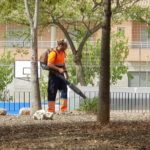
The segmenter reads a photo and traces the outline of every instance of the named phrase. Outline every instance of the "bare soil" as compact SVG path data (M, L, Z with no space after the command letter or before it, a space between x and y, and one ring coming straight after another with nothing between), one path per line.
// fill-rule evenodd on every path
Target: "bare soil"
M141 113L111 113L111 118L110 123L106 126L102 125L96 121L96 115L80 113L70 113L66 114L55 114L53 120L34 120L29 116L0 116L0 150L34 150L69 150L150 150L150 113L145 114Z

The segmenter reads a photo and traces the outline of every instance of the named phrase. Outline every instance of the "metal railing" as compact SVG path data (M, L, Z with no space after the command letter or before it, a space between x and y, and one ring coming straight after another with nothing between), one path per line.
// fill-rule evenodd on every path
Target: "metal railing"
M112 93L111 94L111 110L114 111L136 112L150 112L150 93L139 93L123 92L114 92Z
M15 47L20 48L30 48L31 46L31 41L0 41L0 47L13 48L17 48ZM57 42L58 41L38 41L38 47L41 48L50 48L51 46L52 45L56 46Z
M146 41L139 41L135 42L137 41L133 41L129 44L129 48L139 48L143 49L147 48L145 49L150 48L150 42L148 41L144 42Z
M8 40L10 41L5 40L4 41L0 41L0 47L14 48L18 47L16 48L30 48L31 46L31 41L15 40ZM128 43L129 48L138 48L145 49L150 48L150 41L130 41L132 42ZM41 48L50 48L53 44L54 48L57 44L57 41L38 41L38 47ZM91 44L95 45L98 42L96 41L87 41ZM77 44L76 41L73 41L75 45Z
M145 112L150 113L150 93L142 93L124 92L111 92L110 95L110 107L111 111L132 112ZM30 107L31 105L31 103L30 92L14 92L14 95L10 97L13 97L7 101L0 101L0 108L3 108L7 110L9 114L18 114L20 109L26 107ZM68 98L68 109L69 111L79 109L80 107L80 105L84 100L79 96L74 93L71 97ZM93 98L98 96L98 92L85 92L85 95L89 98L86 100L92 100ZM46 97L41 100L42 109L47 109L47 102ZM56 110L60 110L60 104L59 97L57 97L56 102Z

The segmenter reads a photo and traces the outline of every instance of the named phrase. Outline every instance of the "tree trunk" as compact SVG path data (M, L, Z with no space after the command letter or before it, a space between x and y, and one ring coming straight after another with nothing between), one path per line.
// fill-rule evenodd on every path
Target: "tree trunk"
M39 1L41 0L35 0L35 7L34 16L32 17L30 8L29 7L29 2L28 0L24 0L25 7L27 15L30 25L31 36L32 42L31 40L32 45L32 49L31 64L31 104L32 102L31 106L32 110L31 108L31 115L36 111L40 109L41 109L40 92L39 86L38 73L38 42L37 36L38 34L37 35L38 27L38 23Z
M101 58L100 75L99 93L98 110L97 117L97 121L101 122L103 124L108 124L110 119L110 37L111 19L111 0L105 0L103 1L104 5L104 20L102 28L102 36L101 51L101 55L100 60Z
M81 62L77 62L79 63L75 63L76 70L77 82L78 83L79 83L83 86L85 86L86 85L84 75L83 68Z
M74 54L74 61L76 69L76 71L77 83L79 83L83 86L86 84L84 76L84 72L81 60L82 56L78 55L78 54L77 52L75 56Z
M38 49L37 44L38 46L37 41L37 28L33 29L31 29L32 43L32 50L31 65L31 98L32 106L31 104L32 110L31 114L34 114L34 112L40 109L41 109L40 93L39 85L38 74L38 61L37 57L38 55L37 51Z

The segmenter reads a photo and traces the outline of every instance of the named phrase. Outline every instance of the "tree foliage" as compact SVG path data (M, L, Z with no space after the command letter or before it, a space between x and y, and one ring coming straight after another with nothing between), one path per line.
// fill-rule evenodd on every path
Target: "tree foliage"
M109 81L113 84L116 84L118 80L121 80L124 74L126 74L128 70L127 66L125 66L124 62L128 55L129 50L128 47L128 41L123 32L119 31L117 32L113 32L111 36L111 47L110 45L111 51L111 62L110 60L111 66L111 81ZM101 63L99 59L100 55L100 49L101 41L99 40L97 40L97 42L92 43L88 41L85 46L83 50L83 56L82 60L85 73L86 85L89 84L94 84L93 82L95 78L99 73L99 67L100 63ZM77 84L75 66L74 68L72 56L71 54L68 54L68 67L70 74L70 78L72 82Z
M0 57L0 94L2 97L2 94L6 88L8 84L10 84L12 81L14 76L13 72L14 68L14 58L10 51L7 51L3 53Z
M82 60L81 62L84 53L83 51L87 40L96 32L102 27L103 23L103 3L102 1L94 0L89 0L85 2L85 0L81 0L75 1L68 0L64 1L60 1L51 7L47 5L47 6L43 8L45 15L49 13L49 17L45 23L45 25L48 24L54 24L60 28L63 32L69 43L72 51L73 57L74 62L76 67L77 80L82 84L85 84L86 80L84 79L85 75L86 74L84 70ZM119 1L112 1L112 24L120 23L125 17L124 13L134 6L135 3L139 1L139 0L123 0Z
M46 97L47 99L47 95L48 81L47 76L48 76L47 72L42 71L42 75L39 81L40 86L41 100L45 99L43 100L45 100Z
M73 56L73 58L76 68L76 72L78 79L77 78L78 81L83 83L84 85L85 80L84 78L85 74L83 66L81 61L84 53L84 46L86 45L86 41L88 41L90 37L102 27L103 15L103 6L102 1L98 0L73 0L75 1L69 0L44 0L39 4L41 4L39 10L39 26L41 26L45 27L53 24L59 27L63 32L70 45ZM26 17L25 16L24 9L23 0L16 0L14 1L10 0L6 1L2 0L0 4L2 7L3 12L1 17L1 20L17 22L17 23L22 24L29 25L29 23ZM139 1L140 0L115 0L113 1L112 2L112 24L115 24L122 21L122 20L126 19L127 15L125 15L134 5L135 3ZM34 6L34 1L30 1L29 4L30 3L31 12L33 12ZM33 13L30 14L33 16Z
M121 80L124 74L126 74L128 70L127 66L125 66L124 62L128 55L129 50L128 47L128 41L123 32L119 31L121 32L118 32L114 34L112 34L111 43L111 47L110 45L111 51L111 62L110 60L111 66L111 83L113 84L117 83L117 80Z

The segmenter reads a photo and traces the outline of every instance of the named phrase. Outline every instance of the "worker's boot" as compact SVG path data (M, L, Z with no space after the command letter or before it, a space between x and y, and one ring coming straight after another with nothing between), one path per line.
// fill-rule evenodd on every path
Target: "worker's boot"
M67 99L61 99L61 112L66 112L67 110Z
M48 112L55 112L55 101L49 101L48 104Z

